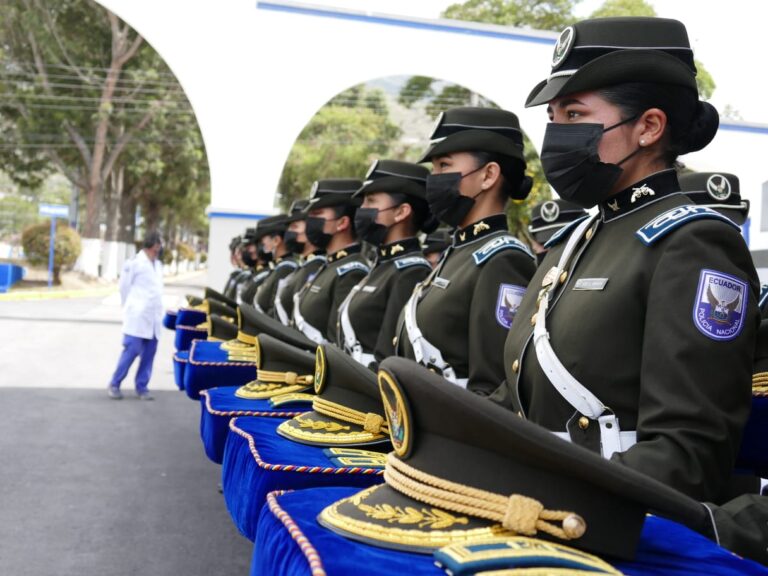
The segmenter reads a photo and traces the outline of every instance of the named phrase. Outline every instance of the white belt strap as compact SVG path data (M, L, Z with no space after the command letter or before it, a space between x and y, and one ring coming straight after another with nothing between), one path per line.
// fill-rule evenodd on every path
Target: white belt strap
M570 236L555 270L551 271L551 284L543 289L539 297L539 303L533 337L537 358L544 373L557 391L576 411L598 422L600 427L602 457L609 458L616 452L622 452L636 442L636 431L622 432L615 414L573 376L559 360L550 343L548 331L546 329L546 317L550 297L557 285L558 279L568 265L579 242L596 218L592 217L584 220Z
M418 326L416 319L416 311L421 292L421 283L414 290L405 307L404 311L406 331L413 350L416 361L428 367L433 366L441 371L443 378L463 388L467 388L468 378L457 378L453 367L443 359L441 352L425 338Z
M624 452L633 446L636 442L636 431L621 431L618 436L619 446L614 448L612 454L615 452ZM552 432L561 439L571 442L570 434L567 432ZM603 442L603 438L601 435L601 442ZM610 458L610 456L605 456L606 458Z
M354 296L361 290L367 279L366 277L352 289L340 306L339 310L340 324L341 324L344 350L355 360L366 367L375 362L375 358L373 354L364 352L361 344L357 338L349 316L349 306Z
M314 342L319 345L326 342L321 332L306 321L300 311L300 301L299 294L294 294L294 312L293 310L294 321L297 329L302 332L305 336Z
M281 302L281 292L285 287L291 275L279 280L277 285L276 294L274 302L275 308L278 318L283 325L289 326L290 317Z

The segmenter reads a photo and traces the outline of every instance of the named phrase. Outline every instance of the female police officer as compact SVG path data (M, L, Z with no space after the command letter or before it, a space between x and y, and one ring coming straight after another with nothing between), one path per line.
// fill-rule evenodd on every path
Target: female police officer
M550 250L532 282L505 345L506 381L492 398L560 435L658 479L698 499L721 499L738 449L741 429L749 413L752 358L758 317L756 305L757 281L750 255L737 226L709 208L692 205L680 190L673 164L677 155L701 149L713 138L719 124L716 110L698 99L693 56L684 26L677 21L646 18L586 20L566 29L558 38L550 76L533 89L526 106L546 104L550 119L540 156L547 178L561 197L589 208L597 205L600 213L569 227L549 242Z
M442 114L432 136L433 142L423 159L432 161L433 170L426 183L427 199L434 215L448 225L456 227L452 244L428 279L415 289L403 311L397 337L397 354L413 359L434 370L451 382L480 394L490 394L503 377L502 351L507 332L515 316L516 309L535 270L534 259L528 248L508 233L504 207L509 198L524 199L530 190L531 182L524 174L523 141L517 117L510 112L496 109L454 108Z
M392 160L376 160L370 168L363 186L355 195L364 198L355 215L355 226L360 238L376 248L376 258L372 270L353 290L339 309L339 344L359 362L366 366L373 366L395 352L392 339L400 312L416 284L425 279L432 269L427 259L423 257L417 235L420 229L430 233L438 223L431 217L425 196L425 184L429 171L421 165Z

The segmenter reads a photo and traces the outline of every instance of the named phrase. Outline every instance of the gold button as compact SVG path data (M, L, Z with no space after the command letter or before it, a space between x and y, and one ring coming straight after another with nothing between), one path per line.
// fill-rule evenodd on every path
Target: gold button
M591 228L586 232L585 236L587 240L590 240L593 234L593 229Z
M517 359L513 362L512 367L512 371L516 373L518 372L519 366L519 362Z
M559 278L559 282L562 284L564 284L568 276L568 272L567 271L563 271L560 276Z
M589 426L589 419L583 416L579 418L578 423L579 427L583 430L586 430Z
M534 313L531 318L531 325L534 326L535 326L537 319L537 313Z

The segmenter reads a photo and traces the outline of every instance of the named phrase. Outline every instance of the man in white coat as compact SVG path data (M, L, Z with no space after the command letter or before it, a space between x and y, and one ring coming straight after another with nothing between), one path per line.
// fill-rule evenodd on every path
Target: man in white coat
M120 386L135 359L139 356L139 364L135 378L136 395L142 400L152 400L148 387L162 323L163 308L162 301L163 281L161 255L162 251L162 239L159 233L152 232L147 234L143 242L143 249L132 259L126 262L122 271L119 284L122 303L124 308L123 333L123 349L115 372L108 387L109 398L119 399L123 397Z

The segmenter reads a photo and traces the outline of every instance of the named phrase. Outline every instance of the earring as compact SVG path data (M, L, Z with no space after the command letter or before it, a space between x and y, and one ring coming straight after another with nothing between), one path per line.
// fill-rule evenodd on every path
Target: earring
M643 139L642 138L639 142L640 146L645 146L645 140Z

